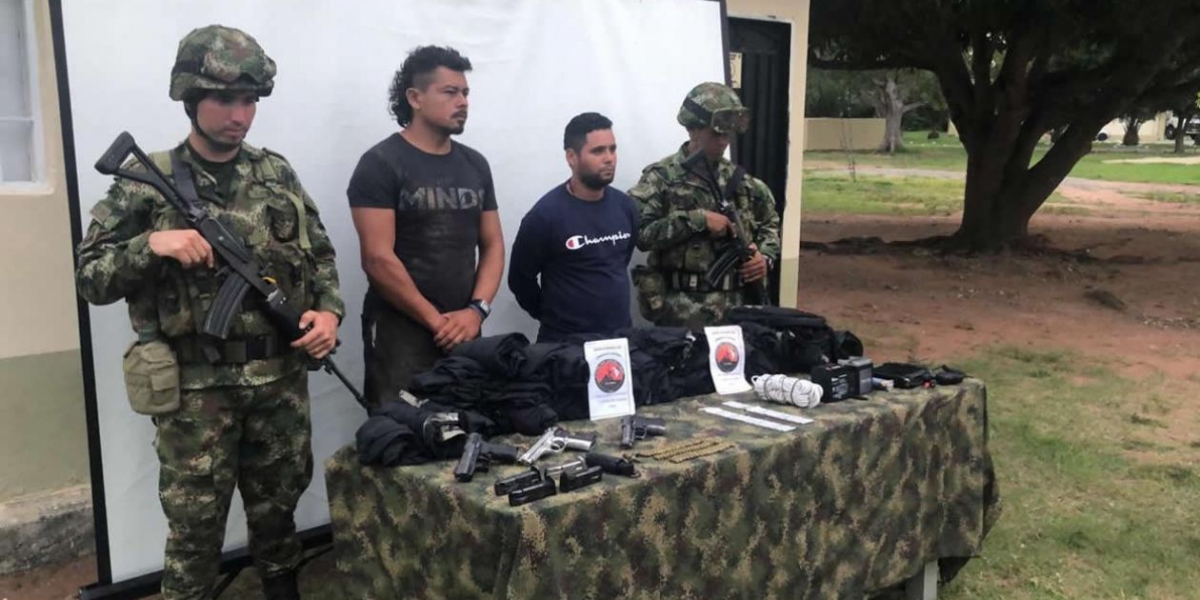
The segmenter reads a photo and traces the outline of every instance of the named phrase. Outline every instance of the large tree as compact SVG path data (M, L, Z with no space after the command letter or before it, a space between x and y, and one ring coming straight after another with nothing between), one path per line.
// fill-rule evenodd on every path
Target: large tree
M936 81L929 72L913 70L847 71L811 69L807 80L805 116L817 118L862 118L872 115L885 120L885 133L878 147L879 151L892 153L903 146L902 129L904 118L910 111L927 106L944 112L945 107Z
M881 152L893 153L903 146L902 131L903 117L911 111L928 105L939 106L941 101L936 82L927 72L912 70L889 70L876 73L871 80L873 85L867 94L868 99L874 108L876 116L885 120L885 134L879 148Z
M1105 124L1136 107L1159 104L1167 97L1198 86L1200 71L1200 0L818 0L811 0L810 66L854 70L919 69L931 71L937 78L968 157L962 224L950 242L978 249L990 249L1019 242L1027 236L1029 220L1080 159L1091 150L1092 141ZM1062 132L1044 155L1033 161L1039 139L1055 128Z

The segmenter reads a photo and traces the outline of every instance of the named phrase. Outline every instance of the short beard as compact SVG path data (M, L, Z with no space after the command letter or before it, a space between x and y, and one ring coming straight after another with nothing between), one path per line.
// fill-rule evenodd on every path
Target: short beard
M590 173L584 174L580 173L579 179L582 184L589 189L596 191L601 191L607 187L612 182L612 178L606 178L599 175Z
M465 117L462 122L454 121L452 125L438 125L433 127L438 131L444 135L449 136L462 134L464 132L466 120Z
M233 144L227 143L216 139L205 131L193 119L193 127L203 141L213 153L219 154L231 152L241 147L241 142Z
M207 136L203 135L202 136L211 151L218 154L228 153L240 148L241 143L231 144L219 141Z

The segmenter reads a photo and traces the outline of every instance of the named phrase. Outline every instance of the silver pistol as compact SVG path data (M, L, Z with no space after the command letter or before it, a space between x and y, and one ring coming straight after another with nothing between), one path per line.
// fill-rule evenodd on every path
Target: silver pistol
M588 452L594 444L595 438L594 434L588 437L576 436L559 427L551 427L524 453L518 457L518 462L527 465L533 465L545 452L561 452L567 449Z

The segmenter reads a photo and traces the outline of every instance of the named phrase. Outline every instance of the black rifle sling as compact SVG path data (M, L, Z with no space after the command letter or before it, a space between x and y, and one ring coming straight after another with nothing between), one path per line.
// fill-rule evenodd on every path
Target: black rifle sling
M735 169L727 183L725 191L724 198L732 204L738 189L741 185L747 173L743 167L735 165Z
M200 214L205 211L199 203L199 197L193 179L193 174L190 166L179 158L179 153L171 150L170 157L172 172L172 177L179 193L178 195L190 214Z

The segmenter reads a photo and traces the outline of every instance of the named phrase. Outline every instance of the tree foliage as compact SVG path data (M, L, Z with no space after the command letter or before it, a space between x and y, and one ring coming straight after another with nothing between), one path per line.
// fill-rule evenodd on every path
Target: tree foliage
M977 248L991 248L1018 242L1028 233L1028 221L1091 146L1098 132L1106 123L1137 108L1166 102L1168 98L1200 88L1200 0L857 0L812 0L809 63L812 67L848 70L921 69L934 73L968 156L963 221L953 241ZM1039 160L1033 160L1039 139L1054 128L1063 132Z

